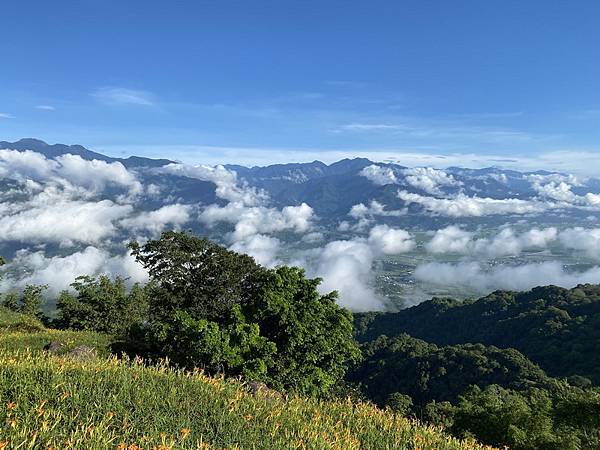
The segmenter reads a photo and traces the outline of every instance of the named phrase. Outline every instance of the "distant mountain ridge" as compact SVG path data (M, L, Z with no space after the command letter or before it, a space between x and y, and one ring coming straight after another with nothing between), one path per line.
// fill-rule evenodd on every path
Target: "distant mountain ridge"
M399 164L375 162L365 158L342 159L329 165L317 160L310 162L248 167L229 163L224 167L237 173L238 179L247 185L266 191L269 195L272 206L280 207L308 203L320 219L333 222L345 220L352 207L359 204L368 205L373 201L385 206L386 211L395 210L398 218L400 211L409 212L401 219L406 226L418 225L426 220L428 226L442 226L447 220L435 214L424 217L422 206L399 198L398 192L402 191L425 198L452 198L458 195L491 199L538 199L542 194L532 181L532 177L566 177L562 174L547 171L523 172L492 167L477 169L450 167L442 170L409 168ZM87 160L100 160L108 162L120 162L127 168L136 170L141 182L163 186L162 192L169 194L183 203L205 203L221 201L215 196L214 183L184 176L150 170L176 162L168 159L154 159L136 156L125 158L114 158L88 149L80 145L49 144L38 139L28 138L13 142L0 141L0 148L23 151L31 150L52 158L69 153L78 155ZM590 178L583 184L572 183L572 194L584 196L589 192L600 195L600 180ZM384 215L382 220L394 221L394 215Z
M100 160L108 162L121 162L126 168L141 167L160 167L174 162L167 159L154 159L135 156L131 156L127 158L114 158L90 150L80 145L50 144L38 139L30 138L25 138L14 142L0 141L0 149L8 149L21 151L30 150L42 154L48 158L54 158L66 154L78 155L87 160Z

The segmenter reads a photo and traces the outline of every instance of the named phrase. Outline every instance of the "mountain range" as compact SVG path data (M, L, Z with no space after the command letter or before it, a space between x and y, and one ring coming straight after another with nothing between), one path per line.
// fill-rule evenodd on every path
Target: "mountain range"
M582 196L600 193L600 180L592 178L581 180L567 174L546 171L522 172L491 167L479 169L452 167L441 170L426 168L409 168L398 164L374 162L366 158L342 159L329 165L319 161L248 167L230 164L224 165L225 169L235 172L239 181L246 185L266 192L272 205L278 207L308 203L322 220L339 220L348 215L353 206L360 204L367 205L373 201L385 206L385 211L397 211L403 209L408 213L405 222L414 222L410 216L424 211L424 202L429 198L451 198L461 195L466 197L499 200L505 199L567 201L569 196ZM29 150L39 153L50 159L67 154L77 155L86 160L98 160L110 163L118 162L128 169L135 171L143 182L164 186L163 191L185 203L219 203L214 183L185 176L176 176L154 170L177 162L167 159L154 159L136 156L125 158L114 158L88 149L80 145L49 144L37 139L28 138L13 142L0 141L0 148L22 151ZM388 220L393 220L394 214L381 213ZM404 198L399 197L398 191L405 193ZM414 197L407 200L407 193ZM153 201L148 206L156 206Z

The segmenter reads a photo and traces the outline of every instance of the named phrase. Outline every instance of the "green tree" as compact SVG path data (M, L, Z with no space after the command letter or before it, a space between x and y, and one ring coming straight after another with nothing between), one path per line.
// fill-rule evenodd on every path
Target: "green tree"
M302 269L291 267L281 267L257 274L244 297L242 309L247 321L258 324L262 335L277 346L277 354L268 372L267 382L279 389L289 389L311 395L323 395L343 379L349 362L359 359L360 352L353 338L352 316L350 312L337 306L337 292L321 295L317 289L321 279L307 279Z
M130 346L143 350L151 356L165 356L182 365L203 367L212 372L222 371L230 375L241 375L265 382L277 389L287 389L313 395L323 395L343 379L348 361L359 358L359 350L353 338L352 315L336 304L337 293L320 295L317 289L320 279L308 280L301 269L284 267L268 270L256 264L251 257L235 253L206 240L185 233L167 232L158 240L150 241L142 247L135 243L131 244L133 254L148 269L150 276L150 312L148 321L130 333Z
M2 300L2 306L12 311L18 312L19 310L19 296L17 293L13 292L9 292L9 293L4 294Z
M386 405L399 414L406 415L410 414L413 403L412 399L409 395L403 394L399 392L395 392L390 395L387 400Z
M20 303L20 311L24 314L38 318L42 318L43 314L41 308L44 301L43 292L48 289L48 285L33 285L27 284L24 288Z
M185 310L192 318L220 322L224 321L232 306L239 303L241 295L253 274L263 270L251 257L230 251L205 239L198 238L186 232L163 232L159 240L152 240L141 246L135 241L129 245L133 256L148 270L152 282L150 286L150 315L152 320L169 321L177 310Z
M504 389L494 384L482 390L477 387L471 387L460 399L458 405L450 408L446 405L438 404L446 418L451 417L449 429L458 436L472 436L485 443L500 447L506 446L519 450L534 450L538 449L559 450L595 449L594 442L590 442L590 436L597 435L599 430L583 430L570 427L556 417L552 394L546 390L534 388L525 393Z
M259 334L260 330L257 324L248 324L240 314L238 305L233 307L239 311L233 313L238 319L227 325L201 319L195 319L186 312L181 310L176 312L172 320L167 323L155 323L147 328L145 338L161 349L157 356L168 356L171 361L185 367L199 367L212 374L223 373L230 375L240 375L248 379L257 380L264 380L276 350L275 345Z
M113 280L106 276L95 277L81 276L71 285L75 291L75 295L67 291L62 292L57 301L57 307L58 315L54 322L55 327L82 330L92 330L119 336L124 336L131 325L145 320L147 316L147 300L144 287L136 283L129 291L126 287L124 279L119 277Z

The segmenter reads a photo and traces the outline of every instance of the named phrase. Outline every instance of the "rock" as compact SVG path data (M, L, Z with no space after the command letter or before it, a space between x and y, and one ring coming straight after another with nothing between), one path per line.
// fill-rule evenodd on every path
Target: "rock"
M61 342L56 341L52 341L44 347L44 350L50 354L55 355L62 353L65 347L65 344Z
M67 353L66 352L66 356L75 359L83 360L92 359L97 357L97 351L93 348L85 345L81 345L76 347Z
M269 388L266 384L261 382L255 381L251 381L246 384L246 388L252 395L257 396L276 398L283 398L283 395L279 392Z

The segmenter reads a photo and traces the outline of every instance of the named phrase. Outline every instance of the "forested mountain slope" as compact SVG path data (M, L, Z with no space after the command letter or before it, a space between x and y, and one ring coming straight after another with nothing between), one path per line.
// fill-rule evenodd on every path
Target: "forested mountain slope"
M497 291L480 299L463 301L443 298L436 298L411 308L394 313L370 313L356 316L357 332L358 339L364 342L374 339L381 335L396 336L404 333L440 345L448 345L470 343L481 343L502 348L515 348L539 365L551 376L566 377L578 375L588 378L596 384L600 383L600 354L598 348L600 341L600 285L580 285L573 289L565 289L553 286L539 287L527 292Z

